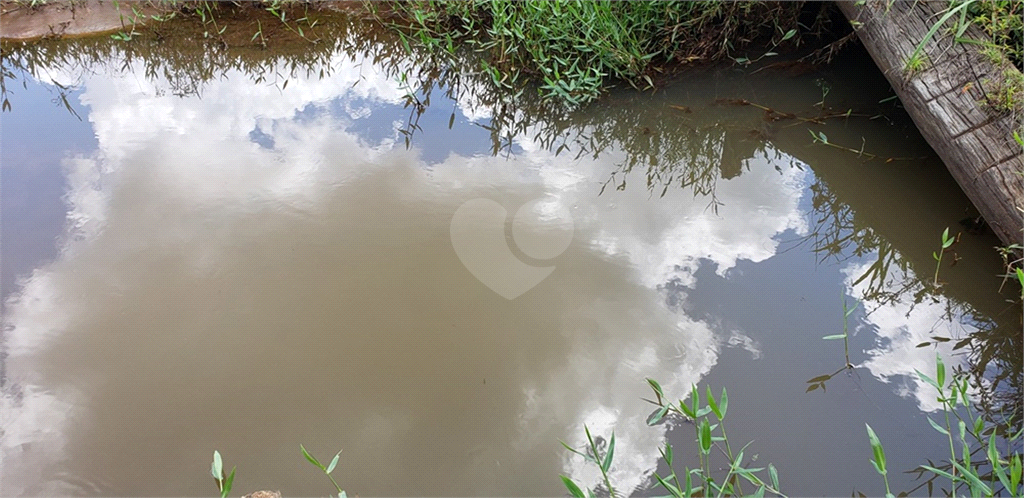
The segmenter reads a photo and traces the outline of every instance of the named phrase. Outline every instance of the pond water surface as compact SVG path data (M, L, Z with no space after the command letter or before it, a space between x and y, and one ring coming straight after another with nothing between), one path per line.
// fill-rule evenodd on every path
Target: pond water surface
M800 74L727 68L689 72L651 93L619 88L582 111L513 105L483 77L451 74L401 52L395 39L351 33L314 63L258 52L211 57L209 75L160 51L102 42L53 43L7 54L5 71L35 57L35 67L6 75L12 110L2 115L2 199L4 363L0 495L212 495L209 461L215 448L238 472L234 490L279 489L287 496L323 495L334 490L299 454L300 443L323 460L343 449L335 477L350 495L555 496L565 494L559 473L596 487L601 474L559 444L583 445L585 429L617 441L612 478L622 492L657 495L652 473L667 471L657 448L671 441L680 466L697 464L692 425L676 419L650 427L647 378L658 379L670 398L687 397L691 384L729 390L728 436L780 471L783 490L792 495L882 494L884 486L872 467L864 423L871 424L886 446L894 491L909 491L922 482L902 472L945 454L947 442L925 420L941 407L914 371L934 372L935 354L981 379L981 391L1011 398L1020 394L1020 308L998 292L1001 269L993 236L965 233L940 273L941 290L931 284L941 231L977 214L891 96L890 88L865 55L854 50L837 63ZM808 117L852 109L850 118L770 121L760 108L719 99L739 99ZM851 371L846 371L842 342L821 339L843 331L843 302L859 305L849 318ZM814 142L808 130L825 133L830 142L881 156L876 160ZM994 352L960 339L1007 337ZM838 372L820 385L807 380Z

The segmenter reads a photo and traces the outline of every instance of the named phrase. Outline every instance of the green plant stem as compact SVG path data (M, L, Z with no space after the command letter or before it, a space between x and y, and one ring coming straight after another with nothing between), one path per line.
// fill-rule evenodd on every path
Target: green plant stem
M727 452L728 457L731 464L735 463L733 453L730 446L726 432L724 424L724 420L719 420L719 427L721 431L725 444ZM742 487L739 481L737 479L737 490L740 495L743 495ZM725 482L728 483L728 475Z
M336 488L339 493L340 494L345 492L331 475L324 472L328 476L332 483Z
M855 153L859 156L866 157L870 159L881 159L884 157L866 152L862 149L860 150L854 149L818 139L812 131L812 136L815 136L815 142L819 142L827 146L840 150ZM917 157L885 157L885 162L917 160L927 159L926 155Z
M954 447L952 427L950 423L949 416L950 407L941 386L940 387L940 396L943 404L943 408L946 425L948 439L951 459L951 463L957 460ZM951 479L951 493L955 496L957 484L955 479ZM950 470L952 475L956 476L956 467L952 466Z

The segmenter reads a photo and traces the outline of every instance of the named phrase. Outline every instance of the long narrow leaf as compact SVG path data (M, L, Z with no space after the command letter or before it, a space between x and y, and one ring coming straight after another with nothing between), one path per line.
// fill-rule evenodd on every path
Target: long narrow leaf
M961 480L959 477L954 476L951 474L942 470L929 466L925 465L921 465L920 467L931 472L943 477L947 478L954 482Z
M593 456L587 453L578 450L571 447L564 442L560 441L561 444L569 451L582 457L587 461L591 463L597 463Z
M941 391L943 386L945 385L945 379L946 371L945 366L940 355L936 354L937 363L936 368L937 374L936 381Z
M322 470L325 470L325 467L305 449L303 445L300 444L300 448L303 454L308 461Z
M920 378L927 383L932 386L941 391L941 389L937 382L921 372L915 369L915 371Z
M325 473L329 474L334 470L336 466L339 461L341 451L340 450L332 460L325 471Z
M966 1L946 12L929 30L919 43L909 58L909 60L913 60L920 56L924 49L924 47L934 35L949 18L955 15L961 10L973 3L972 1Z
M992 489L979 478L973 470L969 470L962 465L960 465L957 461L953 460L951 462L970 484L976 489L980 489L987 496L991 496L993 493Z
M701 421L699 437L699 442L701 450L704 454L708 454L712 445L711 432L710 424L705 419Z
M886 472L886 459L883 447L879 439L869 424L865 424L868 432L869 439L874 455L874 461L876 462L879 473L884 475Z
M610 440L608 447L607 452L603 461L601 465L602 470L606 473L609 471L613 458L615 446L615 436L614 432L612 432Z
M927 417L927 419L930 425L936 430L941 433L945 435L949 435L949 432L944 428L939 425L935 422L929 417Z
M686 496L675 486L665 480L656 473L654 475L659 484L667 490L673 497L680 498Z
M560 475L561 479L563 483L570 493L574 498L585 498L586 495L574 481L565 475Z
M236 470L233 466L232 470L224 482L223 488L221 492L221 497L226 498L230 494L235 476Z
M710 388L710 386L706 386L706 392L707 396L709 405L712 411L719 420L722 420L722 414Z

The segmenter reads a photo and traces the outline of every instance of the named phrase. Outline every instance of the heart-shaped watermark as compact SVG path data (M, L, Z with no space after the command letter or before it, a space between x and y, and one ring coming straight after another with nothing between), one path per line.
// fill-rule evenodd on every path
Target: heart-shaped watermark
M506 299L513 300L539 284L555 270L555 266L536 266L523 262L508 245L506 236L507 212L503 206L490 199L478 198L467 201L455 211L451 224L451 239L454 250L466 268L483 284ZM526 256L539 260L549 260L563 253L572 241L574 229L573 220L568 212L553 198L539 198L524 204L517 212L511 223L511 237L516 247Z

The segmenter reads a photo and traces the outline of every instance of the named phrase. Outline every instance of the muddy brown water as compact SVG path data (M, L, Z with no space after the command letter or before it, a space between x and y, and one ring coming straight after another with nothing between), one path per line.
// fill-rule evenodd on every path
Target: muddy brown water
M125 61L116 46L83 64L55 61L8 79L12 110L2 116L4 361L0 495L213 495L209 464L214 449L238 472L234 490L279 489L286 496L323 495L334 488L300 456L300 443L324 461L343 449L335 476L350 495L551 496L564 494L560 473L595 487L601 475L559 444L582 445L585 431L617 438L612 480L622 492L657 495L652 474L667 472L657 448L673 443L678 465L696 465L693 425L677 420L650 427L647 378L658 379L670 397L684 398L693 384L729 391L728 434L763 466L773 462L789 495L881 494L863 424L870 423L886 446L894 492L921 484L903 471L944 455L946 443L925 421L940 407L913 369L932 372L937 351L949 364L988 378L1010 372L994 391L1019 395L1019 341L982 364L976 343L953 350L961 339L1019 334L1020 309L998 293L1000 265L991 235L965 233L941 270L939 293L931 286L941 231L976 213L895 103L884 80L862 53L800 75L724 69L686 74L652 94L618 89L593 106L558 116L525 105L504 122L492 88L467 76L453 98L435 91L417 120L395 66L412 75L419 60L395 60L395 41L384 40L326 52L323 76L268 59L223 69L223 76L188 85L180 71L155 71L157 54ZM820 125L793 120L767 121L761 109L715 101L741 99L807 117L853 109L853 116ZM807 380L836 372L845 364L842 342L820 339L843 330L843 300L861 305L849 316L851 371L839 372L816 389ZM826 134L831 143L905 161L872 160L812 141L808 129Z

